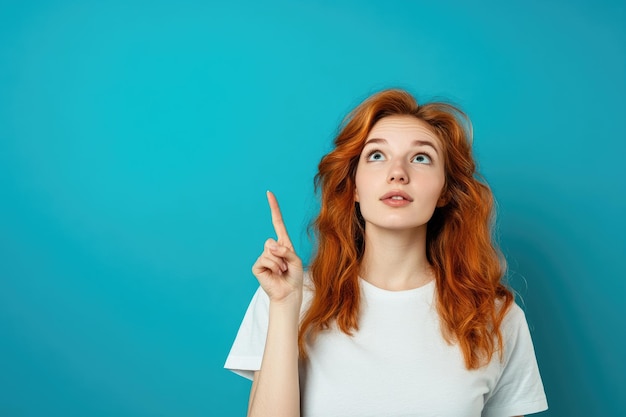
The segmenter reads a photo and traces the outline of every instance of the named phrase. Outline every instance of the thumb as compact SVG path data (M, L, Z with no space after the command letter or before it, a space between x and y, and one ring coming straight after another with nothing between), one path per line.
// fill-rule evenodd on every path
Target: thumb
M281 245L275 245L274 247L270 247L270 251L275 255L285 259L287 263L294 266L301 267L302 263L300 259L293 249L289 247Z

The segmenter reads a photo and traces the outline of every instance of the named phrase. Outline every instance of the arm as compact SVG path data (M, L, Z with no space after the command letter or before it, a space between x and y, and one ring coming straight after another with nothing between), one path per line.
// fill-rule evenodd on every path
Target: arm
M268 199L272 215L272 219L278 240L267 239L263 252L251 269L270 299L268 333L260 371L255 372L250 395L248 417L300 417L300 400L298 366L298 349L297 342L300 310L302 302L302 292L303 270L301 261L294 251L283 222L277 202L273 194L268 192Z
M259 375L259 371L255 371L253 376L253 380L250 392L249 401L248 405L247 416L251 416L250 415L252 400L254 397L256 391L256 387Z
M299 312L299 303L290 301L284 304L270 303L270 314L267 340L260 371L255 372L250 398L249 409L249 417L272 416L298 417L300 413L300 400L298 366L298 354L297 339Z

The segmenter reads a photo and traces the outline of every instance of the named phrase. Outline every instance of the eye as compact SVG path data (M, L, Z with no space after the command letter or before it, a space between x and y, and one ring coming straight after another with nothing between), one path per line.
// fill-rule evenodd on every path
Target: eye
M415 162L419 164L431 164L432 162L432 160L430 156L424 153L421 153L417 155L412 159L412 162Z
M373 151L371 151L367 156L367 161L381 161L385 160L385 158L381 151L375 150Z

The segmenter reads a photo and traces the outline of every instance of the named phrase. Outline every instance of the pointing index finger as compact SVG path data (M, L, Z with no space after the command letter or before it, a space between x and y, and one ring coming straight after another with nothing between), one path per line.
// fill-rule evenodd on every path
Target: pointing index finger
M273 225L276 233L278 242L288 247L292 247L291 241L287 232L277 200L275 196L272 192L268 190L267 192L267 196L271 212L271 216Z

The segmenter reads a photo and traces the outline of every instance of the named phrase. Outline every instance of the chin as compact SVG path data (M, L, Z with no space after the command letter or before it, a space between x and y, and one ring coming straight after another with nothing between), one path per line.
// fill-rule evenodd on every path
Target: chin
M394 221L373 223L371 222L366 222L366 230L368 226L372 228L384 230L395 231L399 232L413 230L418 232L421 228L425 229L427 225L427 222L409 222L405 221Z

